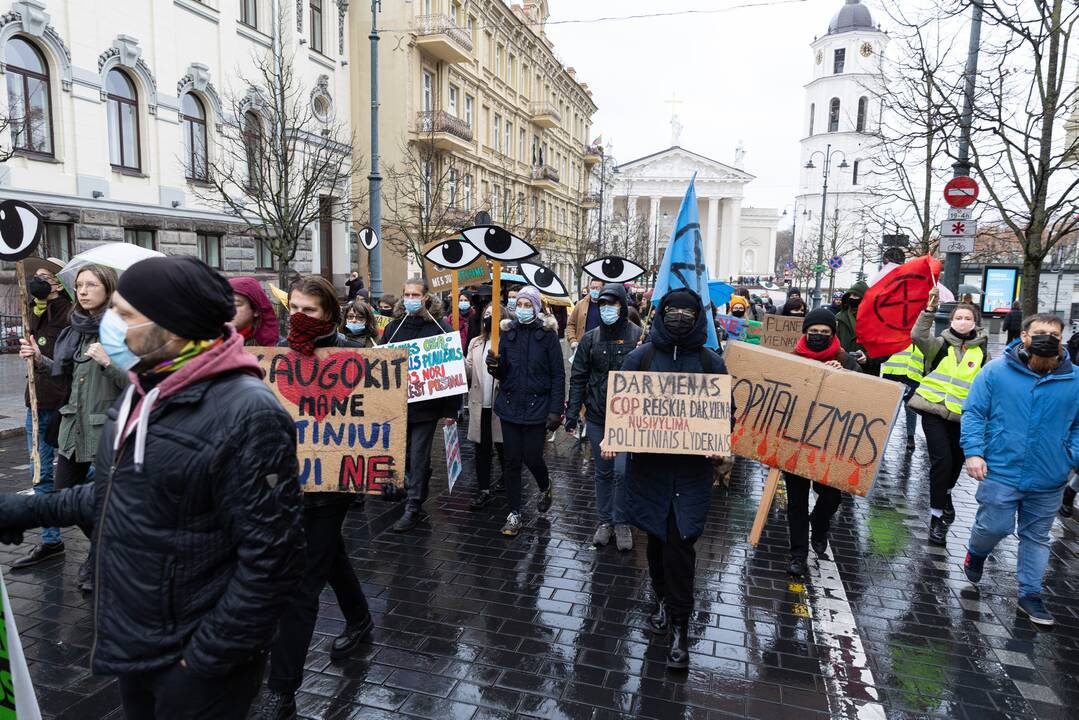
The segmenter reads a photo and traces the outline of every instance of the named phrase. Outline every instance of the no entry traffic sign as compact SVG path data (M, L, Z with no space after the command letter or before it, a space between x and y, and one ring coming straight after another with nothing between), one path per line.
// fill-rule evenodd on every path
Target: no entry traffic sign
M960 176L954 178L947 183L944 188L944 195L946 203L951 207L956 208L966 208L973 204L977 199L979 192L979 187L977 183L973 178L966 176Z

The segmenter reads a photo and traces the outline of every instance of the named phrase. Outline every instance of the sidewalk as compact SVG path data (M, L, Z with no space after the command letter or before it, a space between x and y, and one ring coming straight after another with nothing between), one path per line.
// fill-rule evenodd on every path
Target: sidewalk
M6 354L0 354L0 438L9 437L24 433L25 411L24 393L26 373L24 363L17 354Z

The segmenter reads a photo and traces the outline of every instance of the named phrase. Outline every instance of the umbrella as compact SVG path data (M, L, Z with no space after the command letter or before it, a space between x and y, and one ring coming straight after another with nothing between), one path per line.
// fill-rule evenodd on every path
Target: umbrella
M522 275L502 271L501 274L501 280L526 285L530 284L529 283L528 279Z
M961 284L958 289L958 293L961 295L967 294L976 295L981 295L984 291L979 287L974 285L968 284Z
M113 242L97 246L72 258L60 271L57 276L69 294L74 298L76 276L83 267L90 265L96 265L113 269L119 274L137 262L152 257L164 257L163 253L132 244L120 242Z

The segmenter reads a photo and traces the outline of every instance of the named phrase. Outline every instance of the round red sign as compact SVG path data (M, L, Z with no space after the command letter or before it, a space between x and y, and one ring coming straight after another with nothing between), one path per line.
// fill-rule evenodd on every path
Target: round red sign
M966 176L960 176L954 178L947 183L944 188L944 195L946 202L950 207L957 208L967 208L975 202L979 193L979 187L977 183L973 178Z

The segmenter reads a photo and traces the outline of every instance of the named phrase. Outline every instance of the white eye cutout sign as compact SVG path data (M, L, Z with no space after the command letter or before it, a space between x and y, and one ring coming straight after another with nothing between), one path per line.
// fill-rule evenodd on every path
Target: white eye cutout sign
M18 261L32 254L36 249L44 233L44 222L42 217L31 205L15 200L0 201L0 261Z
M479 225L462 230L461 234L465 240L489 259L506 262L520 260L538 254L536 249L527 242L517 237L503 228L493 225Z
M358 237L361 244L366 250L371 251L379 244L379 238L374 229L369 226L364 226L358 233Z
M563 298L569 296L569 292L555 273L545 266L529 262L521 262L519 269L526 279L544 295L554 298Z
M606 283L622 283L631 281L644 274L645 269L625 258L614 256L603 256L584 263L582 270L591 277Z

